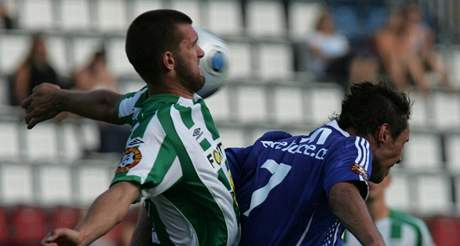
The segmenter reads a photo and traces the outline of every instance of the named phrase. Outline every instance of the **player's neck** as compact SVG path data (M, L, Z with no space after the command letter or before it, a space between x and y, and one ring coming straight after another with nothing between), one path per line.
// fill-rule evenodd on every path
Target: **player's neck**
M386 217L389 215L389 209L386 205L384 198L383 197L381 198L372 200L367 203L370 214L374 221L377 221Z
M148 86L149 90L149 96L152 96L160 94L165 94L165 93L169 94L173 94L182 97L191 99L192 97L193 99L193 93L188 90L184 87L178 83L171 83L165 82L165 83L158 85L153 85L149 84Z

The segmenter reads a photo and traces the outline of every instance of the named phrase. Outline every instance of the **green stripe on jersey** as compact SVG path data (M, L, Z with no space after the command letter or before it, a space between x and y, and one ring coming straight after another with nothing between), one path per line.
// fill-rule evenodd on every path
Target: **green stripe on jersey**
M178 104L174 105L174 106L180 113L180 115L185 126L189 129L194 125L194 122L192 118L192 112L191 108L188 108Z
M140 119L138 122L139 125L135 126L135 127L132 131L130 136L129 139L133 139L137 137L143 137L148 126L152 119L155 115L153 114L151 114L147 116L149 118L145 119ZM141 118L145 117L142 114Z
M400 222L398 221L393 221L392 219L390 227L390 238L395 239L401 239L402 230L402 226Z
M197 173L190 157L187 152L185 147L176 131L170 112L171 108L158 111L158 117L162 126L165 131L167 136L171 137L172 141L176 148L179 160L182 167L184 177L188 177L188 180L181 180L187 184L180 185L177 183L164 193L165 197L176 206L192 225L196 232L200 245L226 245L228 239L227 228L223 212L206 186L200 179Z
M170 138L167 135L160 148L151 170L150 171L146 180L146 188L152 188L160 184L161 184L177 155L172 145Z
M421 227L426 225L420 220L408 214L404 213L391 209L390 208L390 213L389 217L393 220L400 222L401 224L405 224L409 226L415 231L417 240L416 245L422 245L422 236Z
M202 99L198 101L200 103L201 107L201 109L205 123L206 126L209 132L211 133L213 140L215 140L219 138L219 134L209 110L206 105L204 101Z
M200 143L200 145L203 150L204 151L208 150L211 146L208 140L204 138Z

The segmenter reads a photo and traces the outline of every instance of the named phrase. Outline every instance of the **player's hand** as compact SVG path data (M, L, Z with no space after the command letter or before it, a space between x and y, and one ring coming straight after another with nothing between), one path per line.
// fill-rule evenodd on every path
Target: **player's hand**
M49 234L41 241L41 245L44 246L83 246L86 244L83 244L81 237L80 232L79 232L75 230L64 228L60 228L54 230Z
M21 106L25 109L26 113L25 121L28 129L32 128L37 124L41 122L55 117L55 116L62 111L59 107L60 103L58 101L57 94L62 90L59 86L52 84L46 83L42 83L34 88L32 94L28 97L22 101Z

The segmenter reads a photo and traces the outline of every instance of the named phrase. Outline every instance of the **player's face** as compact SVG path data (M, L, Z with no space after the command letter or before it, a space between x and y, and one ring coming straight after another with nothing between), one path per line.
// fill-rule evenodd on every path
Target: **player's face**
M374 146L373 153L373 169L371 179L372 182L379 183L388 175L390 169L401 160L404 146L409 140L410 131L407 127L398 137L394 138L390 135L389 131L384 132L385 137L383 137L378 145Z
M185 88L189 89L190 91L195 92L199 90L203 86L204 82L204 78L200 71L199 64L200 60L204 55L203 51L198 44L198 36L192 26L188 24L183 24L178 26L179 31L183 38L179 45L179 48L176 54L177 63L176 70L178 78Z

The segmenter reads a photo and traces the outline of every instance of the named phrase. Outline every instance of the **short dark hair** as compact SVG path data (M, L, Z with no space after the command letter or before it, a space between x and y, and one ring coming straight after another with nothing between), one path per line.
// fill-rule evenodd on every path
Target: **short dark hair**
M353 128L359 136L366 136L369 134L375 134L379 126L385 123L390 124L390 132L393 138L399 136L408 126L408 122L410 115L411 102L406 93L396 91L390 87L387 83L382 82L375 84L368 82L355 84L350 87L350 91L342 102L342 109L341 113L338 117L338 122L341 128L345 129L349 128Z
M148 11L140 15L133 21L128 29L125 48L128 59L140 76L148 83L156 83L162 78L164 71L162 65L162 54L166 51L176 51L182 38L176 27L177 24L192 24L192 19L180 11L165 9Z

